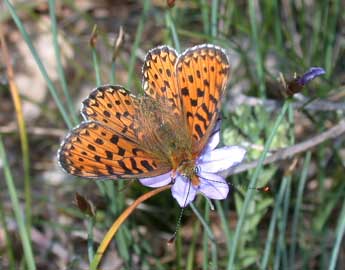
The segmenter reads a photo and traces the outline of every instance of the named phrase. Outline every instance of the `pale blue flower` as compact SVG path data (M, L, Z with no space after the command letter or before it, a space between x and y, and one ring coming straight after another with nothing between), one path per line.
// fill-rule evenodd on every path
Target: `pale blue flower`
M175 172L171 171L167 173L154 177L140 179L140 181L143 185L156 188L172 183L174 184L171 189L172 195L177 201L181 207L185 207L194 200L197 194L199 193L211 199L221 200L227 198L229 190L229 186L225 179L217 173L228 169L237 165L243 161L246 152L244 148L237 146L227 146L215 149L219 142L220 138L219 125L218 126L217 131L210 138L207 144L199 157L195 160L195 173L199 180L199 184L194 186L189 178L188 178L177 171Z

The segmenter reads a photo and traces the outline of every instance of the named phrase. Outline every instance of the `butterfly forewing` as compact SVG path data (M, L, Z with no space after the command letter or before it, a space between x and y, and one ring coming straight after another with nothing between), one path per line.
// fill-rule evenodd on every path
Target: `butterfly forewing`
M230 65L228 58L221 48L213 45L200 45L187 50L179 58L176 65L177 81L181 93L182 109L185 115L190 134L196 142L196 151L201 151L205 145L217 120L223 94L229 78Z
M83 106L81 112L85 120L90 120L99 122L119 132L124 136L136 141L140 131L135 121L135 116L138 112L138 99L132 95L127 90L120 86L104 85L92 91L88 98L83 101Z
M161 161L151 153L149 153L143 149L135 142L125 137L120 133L98 122L83 122L70 133L63 142L59 151L59 161L61 165L68 173L79 176L101 178L108 177L117 178L146 177L158 175L169 171L169 165Z
M142 85L144 90L147 95L158 101L164 101L161 103L169 106L174 113L179 114L181 113L181 108L180 93L177 84L176 78L175 67L176 61L178 57L175 50L167 46L160 46L149 51L145 59L143 67L143 80Z

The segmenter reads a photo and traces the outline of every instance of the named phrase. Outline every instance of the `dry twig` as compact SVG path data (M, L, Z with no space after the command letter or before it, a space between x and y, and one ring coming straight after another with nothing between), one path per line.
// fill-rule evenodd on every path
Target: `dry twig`
M321 144L327 140L336 138L341 135L345 133L345 120L341 120L339 123L326 131L319 134L313 137L295 145L278 150L264 161L264 165L270 164L279 161L288 159L301 153L307 151L316 146ZM258 165L258 160L256 160L251 162L242 164L238 166L233 169L228 170L222 173L224 176L228 176L246 171L254 168Z
M246 96L242 94L232 97L226 105L227 110L231 111L240 105L255 106L263 106L269 110L277 110L282 107L283 101L268 99L265 100L260 98ZM309 111L335 111L339 110L341 111L345 111L345 102L335 102L324 100L315 100L308 104L305 104L308 102L308 98L299 95L299 100L291 104L294 109L298 109L302 108Z

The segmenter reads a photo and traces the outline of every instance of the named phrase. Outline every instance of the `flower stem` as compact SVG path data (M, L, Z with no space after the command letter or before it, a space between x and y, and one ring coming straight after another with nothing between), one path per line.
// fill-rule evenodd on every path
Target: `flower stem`
M210 227L202 216L198 209L195 207L193 203L190 203L190 206L193 211L196 215L203 226L208 236L211 241L212 262L211 270L212 269L218 269L217 264L217 260L218 256L217 253L217 249L216 240L211 228Z
M115 221L104 237L91 263L90 268L92 270L96 270L96 268L100 262L105 251L109 244L111 240L115 235L118 230L122 224L128 217L136 208L139 204L155 195L156 195L161 192L170 188L171 188L171 185L167 185L150 191L146 193L141 196L130 205Z

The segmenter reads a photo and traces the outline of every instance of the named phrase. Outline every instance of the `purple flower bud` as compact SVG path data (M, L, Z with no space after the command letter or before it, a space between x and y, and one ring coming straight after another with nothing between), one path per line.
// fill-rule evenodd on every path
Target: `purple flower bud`
M325 74L325 70L323 68L317 67L311 67L309 70L298 79L298 83L302 85L304 85L308 83L316 77L320 76L324 74Z

